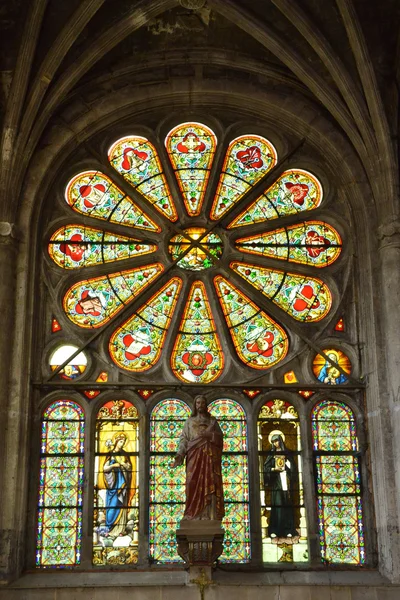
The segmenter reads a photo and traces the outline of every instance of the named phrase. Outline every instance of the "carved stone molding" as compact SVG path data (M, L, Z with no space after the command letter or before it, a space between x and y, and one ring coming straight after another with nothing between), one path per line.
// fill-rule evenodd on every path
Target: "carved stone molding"
M394 216L388 220L378 228L378 233L379 245L380 249L390 246L400 248L400 219Z

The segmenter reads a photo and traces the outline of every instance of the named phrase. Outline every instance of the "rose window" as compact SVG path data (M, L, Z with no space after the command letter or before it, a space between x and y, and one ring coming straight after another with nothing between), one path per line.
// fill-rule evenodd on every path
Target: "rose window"
M323 190L318 178L309 171L294 166L273 177L273 170L280 162L273 144L260 135L244 134L232 140L217 158L217 137L210 128L201 123L184 123L175 127L166 137L164 149L144 137L133 134L114 141L108 152L109 167L102 172L94 168L79 172L67 183L65 198L71 210L70 222L58 228L51 236L48 248L50 257L66 273L61 303L66 315L76 328L92 329L105 328L111 360L122 370L140 376L157 367L164 352L170 379L196 383L228 381L231 361L244 366L240 381L248 381L292 356L302 336L301 329L329 317L337 290L329 267L341 256L341 236L334 226L313 216L323 201Z

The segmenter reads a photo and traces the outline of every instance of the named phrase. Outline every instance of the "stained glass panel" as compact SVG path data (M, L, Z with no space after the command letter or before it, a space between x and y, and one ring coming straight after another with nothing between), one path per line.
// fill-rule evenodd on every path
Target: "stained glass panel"
M204 284L197 280L192 285L172 353L171 366L176 377L183 381L209 383L218 378L224 368L224 357Z
M351 373L352 368L350 360L341 350L336 350L332 348L323 349L324 354L330 358L331 362L321 354L316 355L313 361L313 372L316 378L322 383L332 385L336 385L345 383L349 380L347 376ZM338 369L337 366L341 368L343 372Z
M225 514L222 525L225 531L223 552L220 558L220 562L231 563L248 563L251 557L250 533L249 496L249 486L247 432L245 412L238 402L230 399L220 399L210 403L208 407L209 411L218 421L224 437L224 442L222 460L222 472L224 492Z
M332 301L332 295L328 287L322 280L312 277L260 267L246 263L232 262L230 267L252 285L283 310L296 320L306 322L312 322L319 321L327 315L331 307Z
M365 560L365 549L362 512L361 490L360 460L357 455L358 445L354 415L350 408L343 402L324 400L315 406L312 412L312 430L315 465L319 524L320 546L323 561L329 563L363 564Z
M133 564L138 561L139 488L139 434L137 409L127 400L113 400L105 403L98 412L96 423L94 489L93 565L120 565Z
M247 365L256 369L266 369L280 361L286 356L289 344L287 335L283 328L264 312L260 309L245 295L221 276L217 276L214 280L219 300L239 358Z
M95 328L103 325L122 309L124 305L128 304L156 278L161 274L164 268L160 263L150 264L150 265L95 278L88 279L74 284L66 293L63 300L63 307L69 319L78 326L85 328Z
M184 230L186 237L182 234L178 234L172 237L168 249L173 260L177 260L182 253L189 248L191 242L186 236L188 236L193 240L201 240L201 247L195 246L182 258L177 262L177 266L186 270L195 271L205 270L213 266L216 262L213 257L217 259L222 256L223 246L221 238L213 232L205 235L206 228L192 227Z
M318 207L321 203L323 195L322 187L319 181L315 176L308 172L300 169L293 169L283 173L279 179L271 186L256 200L252 204L230 223L229 228L237 227L271 220L305 211L312 210Z
M43 414L42 423L39 491L37 536L36 565L40 567L65 567L79 564L81 556L82 524L82 504L84 473L83 457L84 447L84 415L80 406L71 400L58 400L50 405Z
M213 131L202 123L183 123L172 129L166 138L165 143L184 201L185 207L189 216L196 216L200 214L215 152L217 140Z
M160 227L155 223L127 196L105 175L97 171L86 171L78 174L70 181L66 189L65 196L66 201L75 211L84 215L103 220L122 224L141 229L157 232L161 231Z
M60 228L52 235L48 248L49 255L58 266L65 269L73 269L122 260L154 252L158 247L154 244L143 243L139 240L118 235L103 230L77 225L68 225Z
M260 472L261 516L263 557L263 561L284 563L303 562L308 561L307 528L303 489L300 429L299 418L296 409L286 400L276 399L267 401L261 409L258 421L259 462Z
M273 145L263 137L254 135L244 135L233 140L227 150L216 194L210 214L212 221L220 218L233 206L269 171L275 166L277 159L277 152Z
M156 364L160 355L182 285L182 280L176 276L165 285L132 316L115 331L110 339L109 350L112 360L119 366L130 371L142 372L147 370Z
M85 372L87 365L87 357L82 351L74 357L68 360L78 349L78 347L70 344L64 344L56 348L57 349L50 355L49 363L52 371L54 371L66 361L68 361L64 368L59 371L58 376L63 379L75 379Z
M185 465L172 468L173 459L178 447L179 439L183 426L191 411L188 405L177 399L168 399L162 401L155 406L151 414L150 425L150 478L149 533L150 557L154 562L159 563L183 562L177 553L176 538L176 528L183 516L185 505Z
M170 193L156 149L146 138L138 136L127 136L116 141L110 148L108 152L108 157L111 164L124 178L154 206L157 210L171 221L176 221L178 217L175 206Z
M301 264L305 264L320 268L326 267L333 263L341 254L342 242L340 235L332 226L320 221L304 221L302 223L274 230L270 232L238 239L235 243L238 250L253 254L266 256L277 259Z

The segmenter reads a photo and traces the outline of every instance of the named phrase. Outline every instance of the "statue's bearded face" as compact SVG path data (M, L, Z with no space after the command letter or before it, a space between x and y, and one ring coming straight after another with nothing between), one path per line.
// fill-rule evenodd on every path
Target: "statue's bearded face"
M207 406L206 399L202 396L198 396L195 401L195 403L196 409L199 414L203 414L207 413Z

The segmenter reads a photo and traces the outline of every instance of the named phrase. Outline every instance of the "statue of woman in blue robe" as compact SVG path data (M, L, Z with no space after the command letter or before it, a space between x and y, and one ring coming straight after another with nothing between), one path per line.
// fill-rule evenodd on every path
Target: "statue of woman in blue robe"
M129 455L123 448L127 440L126 436L122 431L114 438L112 446L109 453L106 458L103 468L104 483L106 488L106 525L111 536L116 537L125 532L126 526L128 519L129 501L131 492L132 470L132 464Z

